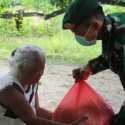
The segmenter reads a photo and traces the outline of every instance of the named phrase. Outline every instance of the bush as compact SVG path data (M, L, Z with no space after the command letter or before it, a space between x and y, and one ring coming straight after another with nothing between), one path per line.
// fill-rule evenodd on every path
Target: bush
M47 54L47 57L51 59L56 60L54 59L64 60L68 62L72 62L86 64L88 60L93 58L97 56L101 53L101 42L99 42L98 40L97 45L90 47L84 47L78 44L74 38L73 34L69 31L62 30L62 21L63 15L56 17L46 21L42 18L36 17L27 17L23 19L23 22L21 31L19 33L15 27L15 23L14 18L11 20L0 19L0 33L1 37L0 42L0 58L7 58L7 57L12 49L22 44L30 43L38 45L45 49ZM114 6L116 7L110 6L105 5L103 6L106 13L121 11L125 10L121 7Z
M7 8L11 6L13 1L14 0L0 0L0 7L3 8Z

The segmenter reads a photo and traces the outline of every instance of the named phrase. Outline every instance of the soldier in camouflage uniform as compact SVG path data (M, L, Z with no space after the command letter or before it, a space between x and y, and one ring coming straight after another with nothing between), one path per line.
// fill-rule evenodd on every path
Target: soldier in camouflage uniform
M75 80L79 80L83 78L83 74L85 73L90 74L94 74L98 72L102 71L106 69L110 69L119 76L120 79L123 87L125 90L125 13L114 13L109 15L105 15L103 10L101 6L97 1L98 0L76 0L68 7L64 16L63 23L63 28L66 29L70 29L75 35L76 40L82 45L87 45L85 46L93 45L95 44L97 39L102 41L102 54L98 57L89 61L87 66L85 67L87 68L80 68L73 70L73 76ZM120 110L120 111L115 119L112 124L115 125L125 125L125 104L123 104Z

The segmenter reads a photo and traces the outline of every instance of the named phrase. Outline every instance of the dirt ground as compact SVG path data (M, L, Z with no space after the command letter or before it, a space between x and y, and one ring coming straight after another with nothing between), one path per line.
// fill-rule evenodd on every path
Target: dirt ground
M41 80L41 84L39 87L39 91L38 89L39 95L40 105L43 107L52 111L54 111L54 110L61 100L66 93L73 84L72 73L72 69L79 67L77 66L79 65L61 64L54 64L50 63L52 64L47 64L46 67L44 75ZM111 104L115 112L119 111L120 106L122 103L125 97L125 94L122 87L119 79L117 75L113 73L109 70L105 70L107 71L104 71L95 75L91 76L87 82L93 87L107 100L109 104ZM1 63L0 73L4 73L3 72L8 70L8 66L7 63L3 62L5 63Z
M48 64L46 67L45 73L43 79L40 81L42 81L42 85L39 88L40 102L41 106L42 106L53 111L59 103L66 93L71 87L73 83L72 74L72 69L79 67L75 65L63 64ZM108 102L113 108L115 112L118 112L121 104L122 104L124 99L125 99L125 94L122 87L119 79L117 75L113 73L109 70L105 70L107 71L104 71L95 75L91 76L87 82L99 92Z

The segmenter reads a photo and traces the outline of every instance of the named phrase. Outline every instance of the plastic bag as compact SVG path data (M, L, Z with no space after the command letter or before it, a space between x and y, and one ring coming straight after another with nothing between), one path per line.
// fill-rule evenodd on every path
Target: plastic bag
M112 109L98 93L84 81L79 81L76 85L76 82L73 86L65 96L53 114L53 120L66 123L73 123L73 122L81 117L87 117L87 120L85 121L81 124L79 125L109 125L111 121L114 114Z

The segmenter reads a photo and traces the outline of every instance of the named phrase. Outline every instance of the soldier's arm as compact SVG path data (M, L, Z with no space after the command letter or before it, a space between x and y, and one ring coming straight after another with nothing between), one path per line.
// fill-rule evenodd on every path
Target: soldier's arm
M100 56L96 58L89 61L88 65L91 65L92 70L92 74L94 74L107 69L109 68L109 66L105 59L101 54Z
M120 60L120 64L118 65L121 65L119 69L117 70L119 70L118 73L119 76L123 87L125 90L125 46L124 44L121 48L121 54L120 58L121 56Z

